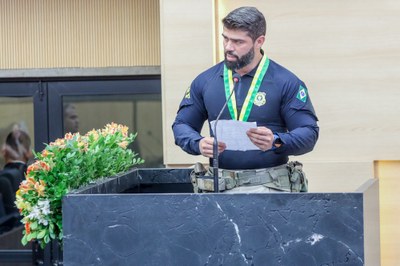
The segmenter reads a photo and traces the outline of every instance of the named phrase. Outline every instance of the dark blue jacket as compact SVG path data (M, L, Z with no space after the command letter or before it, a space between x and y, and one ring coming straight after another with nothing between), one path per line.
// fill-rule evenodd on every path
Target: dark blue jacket
M270 59L269 66L258 92L265 95L265 104L254 104L247 122L257 121L257 126L264 126L272 130L275 135L276 133L284 144L279 148L273 148L264 152L260 150L240 151L226 150L219 155L219 167L225 169L255 169L271 167L287 163L289 155L300 155L311 151L315 145L318 138L319 128L317 124L317 118L309 96L306 85L292 73ZM206 120L211 121L215 120L226 100L223 78L223 61L202 73L192 82L181 103L175 120L172 126L176 144L189 154L200 155L199 141L203 138L200 134L203 125ZM239 114L256 70L256 68L242 77L240 83L241 91L236 93ZM220 119L231 119L228 107L222 114Z

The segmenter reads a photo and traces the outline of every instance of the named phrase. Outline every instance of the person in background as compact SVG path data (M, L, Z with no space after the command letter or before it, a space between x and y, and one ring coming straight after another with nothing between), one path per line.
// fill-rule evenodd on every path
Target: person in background
M76 109L75 105L74 105L70 103L64 105L63 110L63 124L64 134L69 133L77 133L79 130L79 118Z
M17 210L14 204L15 198L15 194L19 187L20 183L24 180L28 162L33 156L31 149L31 140L29 136L25 131L19 129L15 129L8 134L4 143L2 146L1 151L6 163L3 170L0 171L0 183L3 185L0 188L0 192L3 197L3 203L7 214L17 211ZM9 189L13 190L10 193Z
M213 158L213 149L214 135L210 126L210 136L201 136L201 130L205 121L215 121L226 101L228 104L221 116L220 120L238 120L244 122L256 122L257 126L250 129L242 138L248 138L256 148L245 150L233 150L221 141L218 142L219 164L219 175L225 185L220 189L226 192L244 192L307 191L307 184L301 162L288 162L290 155L301 155L313 150L319 135L318 121L306 84L291 72L268 57L262 47L266 38L266 21L263 14L256 7L240 7L229 13L223 20L223 43L225 60L198 75L185 93L172 127L176 144L188 153ZM197 191L209 191L213 186L205 183L205 179L191 178ZM236 81L238 85L234 90ZM210 166L214 161L210 160Z

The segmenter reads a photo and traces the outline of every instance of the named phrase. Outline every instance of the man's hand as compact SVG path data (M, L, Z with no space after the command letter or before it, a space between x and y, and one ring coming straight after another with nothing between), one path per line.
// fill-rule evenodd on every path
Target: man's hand
M263 151L269 150L272 147L274 139L273 132L269 129L265 127L258 127L256 128L251 128L251 129L247 131L247 135L252 142L254 144L258 147Z
M212 137L204 137L204 138L200 140L199 145L200 151L202 155L206 157L213 158L213 146L214 138ZM218 142L218 153L219 153L223 152L226 148L226 144L222 142Z

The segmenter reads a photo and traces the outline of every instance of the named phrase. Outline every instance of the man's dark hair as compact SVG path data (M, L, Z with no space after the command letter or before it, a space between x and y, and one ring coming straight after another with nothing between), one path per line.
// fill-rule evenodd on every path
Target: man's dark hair
M266 21L264 16L257 8L253 7L240 7L230 12L226 17L222 19L222 22L225 27L230 30L239 30L246 31L254 42L259 36L266 34Z

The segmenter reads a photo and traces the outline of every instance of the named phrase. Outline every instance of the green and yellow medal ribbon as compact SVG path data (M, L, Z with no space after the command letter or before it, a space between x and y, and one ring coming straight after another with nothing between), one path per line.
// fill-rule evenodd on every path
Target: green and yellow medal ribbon
M235 94L233 93L230 100L228 102L228 108L232 118L232 120L247 121L251 111L255 97L258 91L269 65L269 59L264 55L257 69L246 97L240 114L239 119L238 118L237 106L236 101ZM232 75L232 70L228 69L224 64L224 81L225 93L226 99L229 99L229 96L234 88L234 85Z

